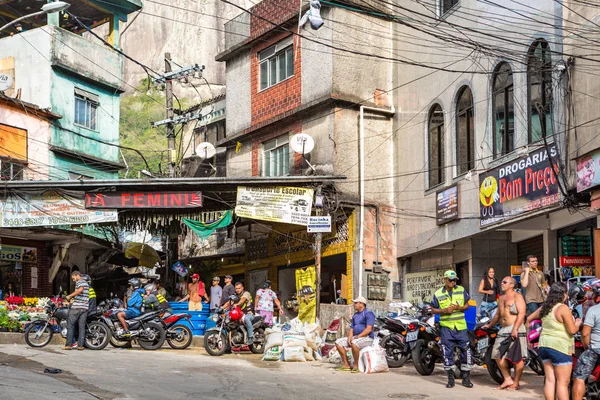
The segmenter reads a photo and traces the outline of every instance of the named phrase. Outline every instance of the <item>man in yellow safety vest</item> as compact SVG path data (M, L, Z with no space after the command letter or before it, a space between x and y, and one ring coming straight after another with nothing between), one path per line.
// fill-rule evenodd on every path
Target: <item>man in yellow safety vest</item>
M462 385L469 388L474 387L470 380L470 371L473 365L473 361L469 343L467 325L464 313L469 307L468 302L470 298L465 289L461 286L457 285L458 278L455 271L449 270L444 273L444 286L435 292L432 304L434 314L440 314L441 338L440 344L443 354L444 368L447 372L448 378L447 388L451 388L455 386L454 355L455 346L458 346L461 352L461 365Z

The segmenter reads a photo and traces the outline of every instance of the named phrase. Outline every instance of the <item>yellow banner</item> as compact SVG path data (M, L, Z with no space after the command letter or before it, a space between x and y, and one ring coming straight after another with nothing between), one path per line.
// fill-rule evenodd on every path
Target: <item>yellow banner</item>
M316 322L316 270L315 266L309 266L311 267L297 269L295 273L296 279L297 298L299 303L299 310L298 317L302 322L311 323Z

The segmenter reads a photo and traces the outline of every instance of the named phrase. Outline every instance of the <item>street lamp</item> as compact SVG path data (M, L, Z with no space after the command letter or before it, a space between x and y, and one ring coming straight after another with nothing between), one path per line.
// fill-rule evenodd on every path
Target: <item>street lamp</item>
M70 4L63 1L54 1L56 2L47 3L43 5L40 11L26 15L16 19L1 27L0 28L0 32L12 25L22 20L30 18L36 16L51 13L63 11L70 7Z

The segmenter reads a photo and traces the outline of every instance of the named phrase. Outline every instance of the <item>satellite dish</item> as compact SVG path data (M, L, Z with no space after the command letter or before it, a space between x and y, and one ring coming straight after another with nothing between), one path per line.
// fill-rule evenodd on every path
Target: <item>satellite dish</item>
M297 153L304 155L310 153L314 148L315 144L313 139L310 135L303 133L299 133L292 136L290 143L291 148Z
M214 145L208 142L202 142L197 146L195 151L198 156L203 160L213 158L216 154L216 149Z
M6 74L0 74L0 91L4 91L7 90L13 86L13 80L11 76Z

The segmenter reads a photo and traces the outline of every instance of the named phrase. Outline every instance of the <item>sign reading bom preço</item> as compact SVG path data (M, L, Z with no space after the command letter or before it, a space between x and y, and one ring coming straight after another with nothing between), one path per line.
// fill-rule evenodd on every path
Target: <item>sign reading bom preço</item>
M557 180L558 170L558 151L555 145L551 144L547 149L543 147L527 155L503 165L487 171L479 175L480 186L479 195L479 205L480 211L479 215L480 227L486 227L520 215L556 204L560 201L559 189Z
M443 277L445 270L441 270L429 271L425 272L409 273L405 275L405 284L406 286L404 300L410 302L417 303L422 301L423 295L426 301L431 301L436 290L440 288L443 284Z

